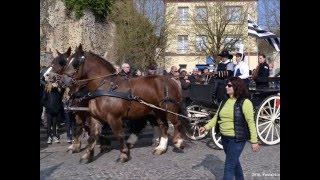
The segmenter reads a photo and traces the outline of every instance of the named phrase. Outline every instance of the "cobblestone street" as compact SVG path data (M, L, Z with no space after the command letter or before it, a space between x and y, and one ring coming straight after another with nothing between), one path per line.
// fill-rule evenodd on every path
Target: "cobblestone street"
M103 154L99 154L99 145L96 145L94 161L89 164L79 164L79 160L85 151L75 154L68 154L66 151L69 145L66 141L65 133L61 135L61 144L45 145L45 133L40 134L40 179L120 179L213 179L220 180L223 176L223 172L225 155L223 150L216 150L210 135L201 140L187 142L183 153L175 152L170 138L167 152L159 156L152 154L154 148L150 146L152 135L150 127L147 127L144 131L135 148L130 151L131 155L131 160L125 163L116 162L119 155L118 144L114 137L111 137L113 149L109 152ZM247 143L240 159L246 180L255 179L280 179L280 144L269 146L261 145L259 152L253 153L249 143ZM85 138L81 147L84 148L86 144ZM39 131L45 132L45 128Z

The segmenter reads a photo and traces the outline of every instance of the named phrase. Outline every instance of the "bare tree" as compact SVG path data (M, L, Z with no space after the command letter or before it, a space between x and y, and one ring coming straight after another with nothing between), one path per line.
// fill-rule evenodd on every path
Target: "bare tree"
M143 15L149 19L149 20L152 24L153 25L156 32L157 42L157 50L153 60L158 61L160 57L160 56L163 52L169 45L167 41L169 35L174 33L173 31L168 28L174 21L174 20L171 15L174 13L174 10L167 10L165 15L165 13L164 0L135 0L137 6L137 10Z
M261 26L267 30L274 33L278 36L280 36L280 0L259 0L258 8L259 18L259 25Z
M246 22L246 20L248 9L248 5L245 3L238 4L233 6L226 6L225 2L217 1L215 3L211 3L205 2L196 4L196 11L191 17L192 24L191 27L191 31L188 29L185 30L190 31L196 37L195 41L191 42L194 46L196 50L204 53L208 56L214 57L216 61L217 57L220 52L225 49L231 51L237 50L238 44L243 40L243 36L247 33L247 26L242 25Z
M259 0L258 5L258 9L259 19L258 23L262 28L271 32L277 35L277 37L280 37L280 0ZM258 40L258 48L260 52L267 53L271 53L275 51L275 49L268 43L264 40Z
M164 11L158 9L160 1L159 2L144 0L138 0L134 1L119 1L114 4L109 18L116 23L116 37L115 46L117 57L116 63L128 62L134 68L144 69L147 65L156 63L158 56L164 49L166 44L165 42L168 31L165 24Z

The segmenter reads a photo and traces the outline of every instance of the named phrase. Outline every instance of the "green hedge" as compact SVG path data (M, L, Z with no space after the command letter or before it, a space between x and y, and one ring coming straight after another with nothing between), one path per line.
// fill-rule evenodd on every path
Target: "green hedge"
M114 0L64 0L67 9L67 13L69 16L71 12L75 12L75 15L77 19L81 18L83 15L83 10L88 9L92 11L96 18L100 20L104 20L106 16L110 13L110 8L111 6L114 2Z

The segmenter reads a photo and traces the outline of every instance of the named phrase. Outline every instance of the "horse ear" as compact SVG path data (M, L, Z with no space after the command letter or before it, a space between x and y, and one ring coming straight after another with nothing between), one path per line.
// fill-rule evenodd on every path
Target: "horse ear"
M62 54L56 49L57 54L60 55Z
M81 42L78 48L78 49L82 51L82 45Z
M69 47L66 53L68 56L69 57L71 53L71 47Z

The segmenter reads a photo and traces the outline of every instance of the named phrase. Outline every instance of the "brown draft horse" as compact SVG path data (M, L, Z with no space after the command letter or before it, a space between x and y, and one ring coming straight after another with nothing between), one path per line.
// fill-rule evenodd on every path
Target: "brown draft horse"
M81 146L81 142L80 138L82 134L84 129L88 132L89 137L90 135L90 127L93 127L96 122L97 124L96 120L92 120L89 112L85 111L75 111L76 127L75 135L74 139L72 143L73 144L68 147L68 152L71 153L76 153L80 152ZM69 47L66 53L61 53L57 50L56 49L58 56L53 59L49 67L49 71L46 73L50 73L53 75L48 75L52 77L55 75L62 75L63 71L63 69L67 63L71 53L71 47ZM110 147L110 142L105 138L100 138L100 146L101 152L107 151ZM81 86L73 86L70 87L70 91L68 92L72 94L76 92L81 93L86 93L88 92L86 88L81 88ZM73 104L73 106L78 107L88 107L88 100L83 100L83 101L76 103Z
M125 162L129 160L130 154L125 142L125 137L123 127L123 120L138 120L150 114L155 114L158 119L161 132L160 144L155 149L154 154L160 155L166 152L168 140L168 120L170 120L174 127L173 144L181 151L184 147L181 132L182 128L178 116L168 112L152 108L136 101L139 99L172 112L178 113L181 109L182 99L182 91L179 87L176 82L165 76L152 76L128 79L119 75L109 75L116 73L114 67L107 61L91 52L83 52L81 44L73 56L69 61L64 70L64 74L61 80L68 86L72 86L76 81L83 80L88 80L87 87L91 92L87 94L93 97L89 101L89 110L92 117L100 122L107 122L111 128L120 145L120 155L118 160ZM88 142L86 153L82 156L81 161L91 162L94 154L94 147L101 130L101 123L99 123L91 133ZM187 128L190 127L189 121L185 120L181 123ZM111 93L108 95L101 95L101 93Z

